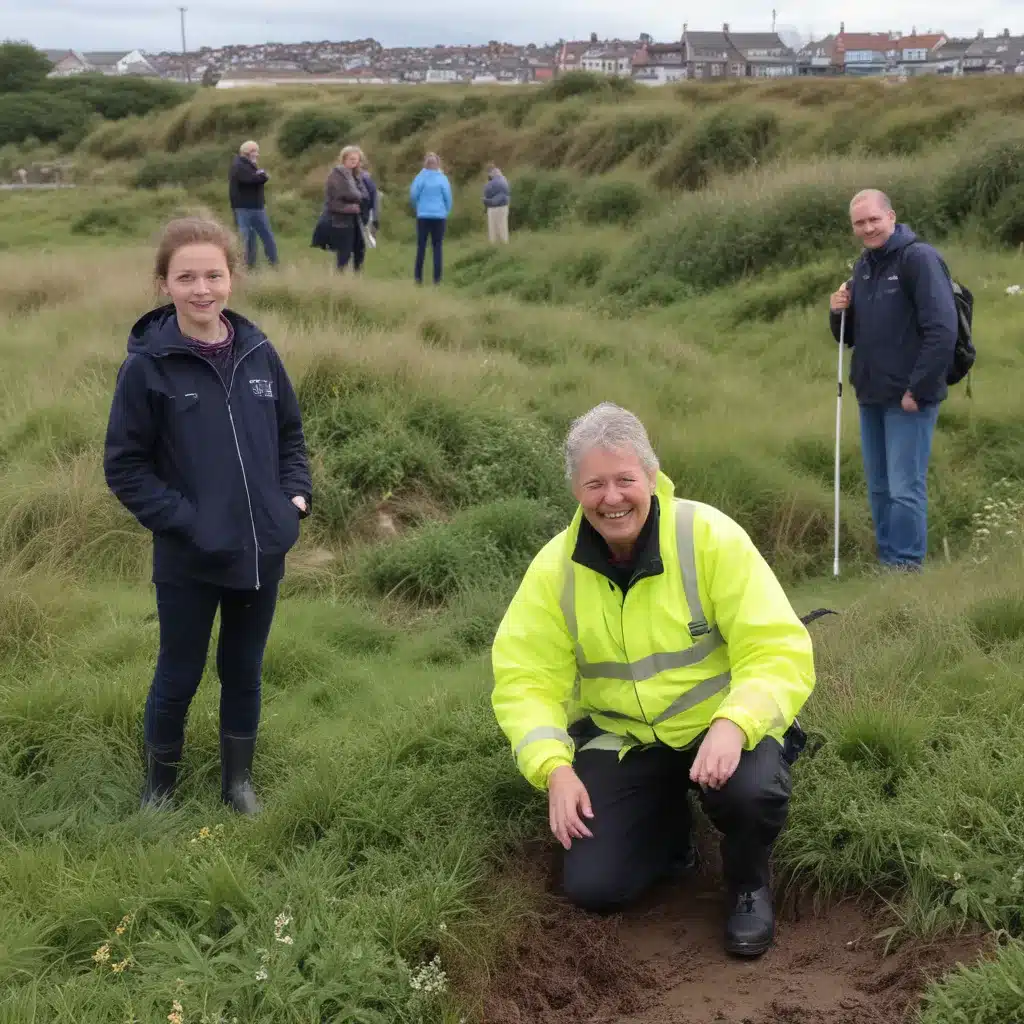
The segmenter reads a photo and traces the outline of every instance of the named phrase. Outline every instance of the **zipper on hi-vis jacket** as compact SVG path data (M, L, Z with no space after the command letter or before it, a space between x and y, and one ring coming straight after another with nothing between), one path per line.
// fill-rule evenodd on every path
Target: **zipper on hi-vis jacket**
M233 363L230 381L225 387L226 397L226 405L242 476L254 542L256 581L255 589L259 590L261 586L259 571L259 547L250 492L248 487L247 478L230 401L230 395L236 370L241 361L266 343L265 339L244 353L242 357ZM201 356L213 369L224 387L223 380L219 373L210 361Z

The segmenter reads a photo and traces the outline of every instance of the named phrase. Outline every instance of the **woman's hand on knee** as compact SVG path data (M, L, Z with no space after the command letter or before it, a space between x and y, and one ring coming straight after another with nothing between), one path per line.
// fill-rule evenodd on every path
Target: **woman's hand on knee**
M734 773L739 763L746 737L744 731L729 719L719 719L713 722L699 748L691 769L690 776L691 780L702 788L719 789L727 783Z
M593 813L588 793L584 785L570 765L562 765L551 771L548 782L549 806L549 821L552 832L566 850L570 849L573 838L591 838L592 834L583 821L583 817L592 818Z

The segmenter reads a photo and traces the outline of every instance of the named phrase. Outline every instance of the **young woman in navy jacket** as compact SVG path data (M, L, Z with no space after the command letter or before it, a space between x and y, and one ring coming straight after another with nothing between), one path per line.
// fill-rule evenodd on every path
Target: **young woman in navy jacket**
M287 553L299 538L299 521L312 510L311 479L298 401L280 358L259 327L227 308L236 262L233 236L217 222L187 217L168 224L158 249L155 272L158 285L171 302L144 315L131 330L126 358L118 373L107 429L104 462L106 480L112 492L153 536L153 571L160 632L159 654L145 709L144 734L146 773L142 806L165 804L174 793L188 710L203 673L215 615L220 610L217 668L221 683L220 716L222 799L243 814L260 809L250 780L260 712L262 662Z

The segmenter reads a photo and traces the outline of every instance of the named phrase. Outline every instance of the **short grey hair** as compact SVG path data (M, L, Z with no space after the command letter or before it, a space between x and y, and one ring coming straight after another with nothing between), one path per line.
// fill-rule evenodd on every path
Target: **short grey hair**
M573 480L585 453L596 446L610 450L632 449L646 470L653 474L659 470L660 464L643 424L635 414L611 402L604 401L573 421L566 438L564 449L566 479Z
M855 204L864 199L877 199L885 212L891 212L894 208L890 199L887 194L880 190L876 189L865 189L860 191L854 196L850 202L851 210Z
M259 144L253 140L244 141L239 148L239 154L243 156L247 155L248 152L259 149Z

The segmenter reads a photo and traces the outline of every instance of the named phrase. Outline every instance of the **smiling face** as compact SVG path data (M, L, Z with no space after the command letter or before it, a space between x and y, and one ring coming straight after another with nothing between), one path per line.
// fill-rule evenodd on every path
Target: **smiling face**
M588 450L581 458L573 480L573 494L581 505L586 518L618 557L628 557L648 517L655 486L655 474L645 469L638 456L631 448L610 450L598 446Z
M892 209L888 209L878 196L869 195L854 201L850 211L851 222L855 235L867 249L878 249L886 243L895 229L896 217Z
M180 246L171 256L166 277L160 281L161 288L174 303L180 328L185 335L202 340L216 340L220 327L220 316L228 301L231 289L231 277L226 255L220 246L210 243L196 243Z

